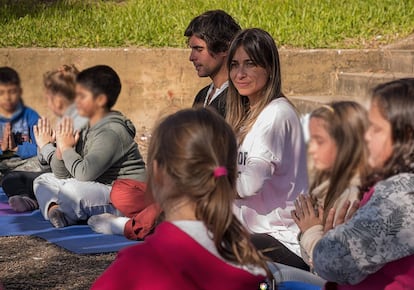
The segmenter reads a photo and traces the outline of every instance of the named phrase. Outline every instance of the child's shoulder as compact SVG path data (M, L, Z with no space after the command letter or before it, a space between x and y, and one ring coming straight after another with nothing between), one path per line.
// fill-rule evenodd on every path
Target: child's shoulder
M414 188L414 173L404 172L406 173L400 173L387 178L383 181L380 182L387 183L392 183L395 185L401 184L402 185L406 185L410 186Z
M375 192L381 192L384 194L396 194L401 193L414 192L414 173L401 173L392 176L384 180L378 182L375 186Z
M37 111L34 109L28 106L24 105L23 106L23 110L28 114L30 114L39 115Z
M121 133L127 132L129 136L135 137L136 131L134 124L129 119L119 112L112 112L109 114L98 123L100 124L95 127L95 130L100 131L110 130L118 134Z
M29 107L22 103L20 103L17 108L13 115L12 119L16 120L17 119L22 119L31 120L31 122L37 122L40 116L37 111L36 112L33 108Z
M110 126L120 126L128 128L134 128L135 130L135 127L131 120L129 119L121 113L119 112L112 112L107 118L107 124Z

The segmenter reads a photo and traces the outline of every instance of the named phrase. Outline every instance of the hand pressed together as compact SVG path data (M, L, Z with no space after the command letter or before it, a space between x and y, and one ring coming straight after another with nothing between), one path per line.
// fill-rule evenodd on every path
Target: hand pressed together
M293 219L299 228L302 233L312 227L316 225L322 225L325 233L332 229L336 226L348 221L358 209L359 205L358 201L352 202L352 205L350 201L345 202L342 207L338 209L332 208L329 210L324 224L323 220L323 216L324 212L322 207L318 207L317 211L315 210L310 196L300 195L295 201L295 210L291 210L291 215Z
M295 210L291 210L291 215L293 219L298 226L301 232L306 232L305 231L313 226L320 224L321 226L323 223L323 210L320 206L317 211L317 213L315 209L310 196L306 196L301 194L295 201Z
M57 125L56 134L56 145L58 153L62 154L65 150L72 148L76 145L79 139L79 133L78 131L74 131L72 119L66 117L62 119L62 121Z
M47 144L50 143L54 143L56 138L55 137L55 133L51 126L51 124L49 120L45 117L41 117L38 121L38 124L33 126L34 133L38 147L41 148Z
M338 209L338 213L336 215L336 209L332 208L329 212L325 222L324 229L324 233L332 229L338 225L342 224L348 221L352 217L359 207L359 202L355 200L352 204L350 203L352 202L348 201L344 203L342 207Z
M10 123L6 123L4 127L1 147L2 151L15 151L17 150L17 146L14 139L12 130L11 129L11 125Z

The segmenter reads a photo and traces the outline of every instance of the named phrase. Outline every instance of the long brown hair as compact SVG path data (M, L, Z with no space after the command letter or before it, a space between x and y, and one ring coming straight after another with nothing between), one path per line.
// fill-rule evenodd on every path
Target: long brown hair
M414 173L414 82L414 78L404 78L378 85L373 90L371 99L371 103L375 104L379 108L381 115L391 124L391 134L393 149L391 155L382 168L376 169L365 180L363 189L366 190L378 181L400 173Z
M163 119L155 129L151 139L148 154L148 185L155 198L162 208L166 208L178 200L185 198L195 204L195 214L197 219L202 221L213 235L215 245L220 255L228 261L244 265L254 265L265 269L268 274L270 273L266 264L266 260L254 247L250 241L248 232L237 219L232 212L232 207L236 194L237 164L236 166L237 144L233 131L221 116L209 109L203 108L181 110ZM161 193L154 192L157 188L153 171L153 161L157 161L158 166L166 173L173 183L165 192ZM219 167L226 167L227 175L218 177L214 177L214 170Z
M228 122L233 128L236 133L238 143L241 144L253 125L261 111L273 100L280 97L284 97L281 88L281 77L279 57L278 51L274 40L269 33L261 29L255 28L243 30L236 35L230 46L227 61L227 67L230 74L231 70L231 64L236 51L239 47L243 47L247 54L255 64L266 69L268 73L269 78L262 92L262 97L257 105L251 110L246 104L245 98L239 94L229 76L229 86L227 96L227 111L226 118Z
M329 184L324 205L324 220L337 199L350 185L352 179L357 175L363 180L367 176L369 168L367 159L368 157L368 151L364 139L365 132L368 126L367 111L358 103L351 101L340 101L322 106L311 113L310 118L318 118L323 120L324 127L330 136L334 141L337 148L337 155L332 169L328 171L317 171L309 191L311 191L325 180L329 180Z

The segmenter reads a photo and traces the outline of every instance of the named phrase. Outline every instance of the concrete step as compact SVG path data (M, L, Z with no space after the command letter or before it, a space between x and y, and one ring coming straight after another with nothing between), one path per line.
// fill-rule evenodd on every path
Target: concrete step
M383 48L387 49L397 49L414 50L414 33L400 40L388 45Z
M304 115L311 112L315 109L324 104L329 103L335 101L350 100L358 102L365 106L368 105L359 98L341 95L291 95L287 96L293 103L296 107L300 114L300 115Z
M347 96L350 98L358 98L363 102L370 97L371 91L376 85L386 82L401 78L409 77L413 77L413 74L405 73L380 73L376 72L350 73L342 72L337 75L337 79L335 83L334 94L338 95Z
M309 130L309 123L310 113L322 105L335 101L342 101L347 100L347 101L351 100L359 103L368 108L368 102L363 101L359 98L355 98L346 96L334 95L288 95L288 97L296 107L299 113L300 118L303 129L304 137L306 142L308 142L310 137Z
M397 73L403 73L414 74L414 50L390 50L384 52L384 61L385 67L387 71L391 71Z
M292 102L295 106L299 112L300 115L304 115L311 112L322 104L330 102L332 100L332 96L328 95L317 95L319 96L311 95L289 95L291 96L287 96Z

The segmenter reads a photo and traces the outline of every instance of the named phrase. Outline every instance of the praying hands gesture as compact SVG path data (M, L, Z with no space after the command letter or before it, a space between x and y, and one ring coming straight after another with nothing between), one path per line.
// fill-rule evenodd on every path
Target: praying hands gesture
M11 130L11 125L10 123L7 123L4 125L3 134L1 146L1 150L4 152L5 151L17 151L17 146L14 139L13 134Z
M69 117L64 117L60 123L58 125L56 131L56 149L57 147L56 154L57 158L61 160L62 158L62 153L66 150L74 147L77 143L79 139L79 133L78 131L74 131L72 119L68 118Z
M311 200L310 196L300 195L295 201L295 210L291 210L291 215L293 219L298 226L301 232L303 233L310 228L316 225L322 225L324 233L332 229L336 226L341 224L349 220L353 215L359 207L359 203L356 200L352 205L350 201L345 202L343 206L337 210L339 210L337 216L335 208L330 208L324 225L323 220L323 208L319 207L317 211L315 210Z
M335 220L335 217L336 212L335 208L333 208L329 211L324 227L324 233L332 229L336 226L348 221L354 214L358 209L359 207L359 202L355 201L351 204L352 203L348 200L339 210Z
M323 225L323 209L319 206L317 212L315 210L310 196L306 196L301 194L295 201L295 210L291 210L291 215L293 219L298 226L301 232L304 232L313 226L318 225Z
M39 148L41 148L47 144L50 143L54 143L55 141L55 132L52 130L50 122L46 117L42 117L38 120L38 124L33 127L35 139L37 144Z

